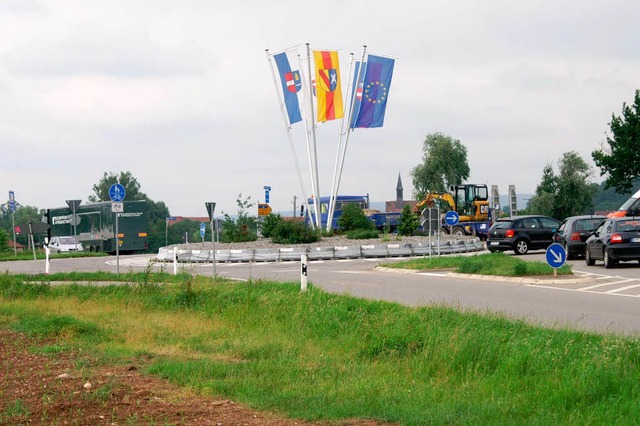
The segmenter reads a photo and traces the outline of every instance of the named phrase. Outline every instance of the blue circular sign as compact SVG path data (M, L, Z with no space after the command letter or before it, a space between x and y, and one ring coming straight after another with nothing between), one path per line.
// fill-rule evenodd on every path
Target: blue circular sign
M458 224L459 220L459 216L457 212L451 210L446 213L444 219L446 224L450 226L453 226Z
M124 186L118 183L115 183L110 186L109 191L109 195L112 201L115 202L122 202L126 196L126 192Z
M566 252L563 246L557 243L553 243L547 248L546 253L546 260L549 265L550 266L555 269L560 267L565 264L566 258Z
M201 222L200 227L200 236L203 237L205 236L206 228L206 224L203 222Z

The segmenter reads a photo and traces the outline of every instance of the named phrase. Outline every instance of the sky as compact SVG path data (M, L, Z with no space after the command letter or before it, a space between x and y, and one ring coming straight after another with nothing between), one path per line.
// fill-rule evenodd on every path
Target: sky
M0 201L13 189L17 203L41 208L60 207L69 199L87 200L104 173L131 172L151 200L165 202L173 216L206 216L205 202L217 202L216 214L236 214L238 197L257 204L265 202L264 186L271 186L269 203L274 212L286 212L302 202L303 194L282 117L266 51L275 52L291 47L338 51L345 93L351 52L358 59L365 44L368 52L396 59L383 128L355 130L349 138L339 193L352 195L369 194L372 201L395 200L398 175L402 178L405 200L414 193L410 171L421 162L424 138L438 131L459 140L468 149L469 182L497 185L503 195L512 184L518 193L534 193L546 164L556 165L563 154L574 150L593 167L593 182L602 181L590 153L605 144L612 114L620 115L623 103L631 103L640 77L640 2L635 0L485 1L464 0L394 1L371 0L307 2L292 1L144 0L0 0ZM320 194L326 195L331 188L340 126L339 120L320 124L316 132ZM293 141L306 191L312 191L305 143L303 139Z

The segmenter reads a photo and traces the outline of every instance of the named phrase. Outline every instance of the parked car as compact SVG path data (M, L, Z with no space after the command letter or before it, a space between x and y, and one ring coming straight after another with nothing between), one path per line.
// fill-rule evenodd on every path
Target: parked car
M640 217L615 217L604 220L595 231L592 236L588 238L586 242L585 259L587 265L594 265L596 260L603 260L605 268L612 268L620 261L629 261L636 260L640 262Z
M73 252L79 252L83 251L83 246L72 236L63 236L59 237L52 237L49 243L49 247L52 253Z
M572 260L579 256L583 256L585 252L585 243L595 230L603 221L606 217L599 215L582 215L580 216L572 216L565 219L561 224L554 238L556 243L561 244L564 248L566 252L566 259Z
M492 252L513 250L517 256L525 254L530 250L541 249L545 249L554 242L554 235L559 227L560 222L550 217L539 215L524 215L498 219L492 226L488 232L487 245L487 249Z

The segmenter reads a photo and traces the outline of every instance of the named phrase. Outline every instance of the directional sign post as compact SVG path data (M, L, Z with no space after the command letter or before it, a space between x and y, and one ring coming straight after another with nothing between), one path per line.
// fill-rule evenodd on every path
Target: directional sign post
M450 235L452 230L451 227L457 225L459 221L459 217L458 213L452 210L446 213L444 219L446 224L449 225L449 233Z
M110 186L109 191L109 195L113 203L119 203L124 201L126 194L124 186L118 183L115 183ZM116 270L118 276L119 274L119 230L119 226L118 217L119 213L115 213L115 233L116 255Z
M258 206L258 216L266 216L270 214L272 210L272 209L268 204L264 203L259 203Z
M271 186L264 186L263 188L265 191L265 203L269 203L270 201L269 197L269 193L271 190Z
M202 239L203 247L204 250L204 239L206 231L206 226L205 222L201 222L200 227L200 235Z
M546 260L549 265L554 269L554 278L558 277L557 276L557 269L564 265L566 258L566 252L563 246L557 243L553 243L547 248L546 253Z
M215 240L214 235L215 237L214 225L215 217L214 215L216 204L215 202L205 202L205 206L210 220L210 224L212 233L212 254L213 272L213 276L215 280L216 274L216 260L215 256L216 252L215 247Z
M12 220L13 238L14 252L14 256L17 256L16 232L15 229L15 212L16 208L15 195L14 191L10 190L9 193L9 207L10 211L12 214Z

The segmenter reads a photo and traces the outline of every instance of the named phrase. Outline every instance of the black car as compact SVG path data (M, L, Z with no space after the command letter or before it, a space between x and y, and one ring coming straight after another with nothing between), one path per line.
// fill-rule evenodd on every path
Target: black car
M561 244L564 248L566 252L566 259L572 260L579 256L583 256L585 252L585 242L591 236L593 232L606 218L599 215L583 215L581 216L572 216L565 219L561 224L555 236L555 242Z
M596 260L603 260L605 268L612 268L620 261L628 261L635 260L640 261L640 217L617 217L615 218L609 218L603 221L593 234L586 242L585 259L587 265L594 265Z
M525 216L516 216L498 219L489 230L487 240L487 249L492 252L513 250L518 255L526 254L530 250L541 249L545 249L554 242L554 235L559 227L560 222L550 217L538 215L527 215Z

